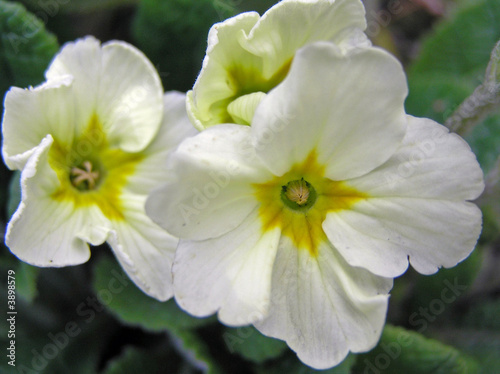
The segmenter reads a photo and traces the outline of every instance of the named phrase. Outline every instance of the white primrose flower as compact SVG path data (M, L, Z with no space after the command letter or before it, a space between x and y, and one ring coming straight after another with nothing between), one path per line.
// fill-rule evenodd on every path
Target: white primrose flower
M178 240L151 221L145 214L144 204L150 191L168 177L165 168L166 157L189 133L196 132L190 124L185 109L185 95L173 92L164 95L160 80L153 66L141 52L129 44L115 41L102 45L94 38L89 38L66 44L50 65L46 73L47 81L38 87L26 89L12 88L6 95L3 122L3 158L9 168L21 170L22 201L8 225L5 243L18 258L33 265L57 267L80 264L87 261L90 255L88 243L95 246L108 242L121 265L133 281L146 293L160 300L166 300L172 296L171 265Z
M360 0L283 0L271 8L261 18L257 12L246 12L214 25L208 34L208 45L202 69L193 88L187 95L188 114L195 126L200 130L216 124L226 123L249 124L252 119L255 109L267 92L280 83L287 74L296 51L304 45L317 41L332 41L343 49L347 50L355 46L369 46L370 43L363 31L366 27L365 10Z
M467 200L476 199L483 189L482 173L474 155L464 140L431 120L407 116L402 107L408 90L401 65L389 54L376 48L365 48L343 53L333 43L317 42L297 52L286 79L266 96L257 109L250 127L232 124L214 126L183 142L171 157L172 172L177 180L153 192L146 204L146 211L154 220L181 239L173 263L174 293L179 305L193 315L204 316L217 312L221 322L233 326L252 324L265 335L285 340L303 362L317 369L332 367L342 361L349 351L362 352L371 349L377 342L384 324L392 279L406 271L409 262L420 272L430 275L442 266L450 267L467 257L473 249L481 229L481 211Z

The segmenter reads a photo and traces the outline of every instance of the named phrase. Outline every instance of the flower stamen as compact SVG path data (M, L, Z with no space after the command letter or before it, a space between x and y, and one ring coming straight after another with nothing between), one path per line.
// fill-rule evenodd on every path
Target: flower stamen
M285 205L292 209L296 210L305 211L312 207L316 200L316 193L314 187L303 178L299 180L293 180L288 183L282 187L281 198Z
M93 166L91 162L87 160L82 163L83 169L80 167L73 167L70 174L72 183L75 187L79 188L83 187L82 183L86 182L86 189L91 190L95 188L97 180L99 179L99 171L92 171Z
M308 187L306 182L302 178L301 180L293 181L289 183L286 189L285 196L290 200L296 203L301 206L307 203L309 197L310 191Z

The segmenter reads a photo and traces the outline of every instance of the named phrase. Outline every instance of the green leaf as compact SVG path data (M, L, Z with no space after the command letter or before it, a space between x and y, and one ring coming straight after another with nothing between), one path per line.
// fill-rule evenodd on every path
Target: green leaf
M371 352L359 356L354 372L377 374L381 373L388 374L460 374L472 374L479 373L480 369L477 362L457 349L446 345L436 340L426 338L418 333L394 326L386 325L379 343Z
M9 183L8 190L7 213L7 217L11 217L17 209L21 201L21 187L20 183L21 171L15 171L12 175Z
M225 327L222 336L230 353L236 352L246 359L257 363L261 363L269 359L274 358L282 354L287 348L286 342L264 336L256 329L252 326L247 326L245 327L233 328Z
M235 8L231 1L223 0L142 0L133 23L132 33L135 43L150 59L157 68L164 84L165 90L177 90L186 91L192 87L200 69L207 45L208 31L213 24L233 15Z
M407 112L417 116L430 117L442 124L454 111L484 80L484 74L490 58L491 51L500 37L500 3L496 0L482 0L468 3L462 7L448 20L442 22L433 34L423 42L420 54L408 71L408 78L410 91L406 104ZM496 125L500 120L500 115L495 115L476 128L466 137L477 156L484 170L488 170L493 166L500 147L500 127Z
M16 293L25 298L29 302L33 301L37 294L37 279L40 269L40 268L33 266L27 264L19 261L16 271Z
M215 318L196 318L189 315L182 311L172 299L166 302L161 302L148 296L138 289L119 266L115 260L108 257L103 256L99 261L95 269L94 289L101 303L106 306L115 316L125 323L130 325L139 326L152 331L163 331L169 329L186 329L198 327L213 322Z
M33 11L36 14L43 14L47 17L53 17L60 13L81 13L100 12L114 9L123 6L137 4L141 0L63 0L57 0L51 1L47 0L43 1L37 0L24 0L29 9Z
M431 324L439 324L454 323L449 317L457 300L469 290L481 267L482 257L480 249L478 247L467 259L456 266L448 269L440 269L436 274L429 276L419 276L416 278L414 290L411 300L411 308L409 320L410 325L422 332Z
M127 347L121 355L109 363L109 364L102 374L126 374L149 373L172 373L181 372L175 369L177 369L176 357L168 346L163 344L153 349L144 350L133 347Z
M22 87L26 87L30 85L36 85L43 81L43 74L52 58L59 48L56 38L54 35L45 30L44 23L37 18L18 3L2 1L0 0L0 70L2 73L0 77L0 92L6 91L8 87L13 85Z
M223 370L219 366L210 353L209 348L205 342L193 331L176 329L175 331L171 331L171 335L174 345L177 350L192 366L209 374L222 374Z

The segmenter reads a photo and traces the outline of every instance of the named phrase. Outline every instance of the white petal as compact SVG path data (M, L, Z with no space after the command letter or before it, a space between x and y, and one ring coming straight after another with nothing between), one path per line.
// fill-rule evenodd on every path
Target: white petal
M146 216L144 209L146 197L134 194L123 194L121 198L123 207L124 220L113 221L113 234L108 241L122 267L137 286L147 294L161 301L169 299L173 294L171 270L175 249L178 243L178 239L169 234L159 227Z
M475 200L484 190L483 173L474 154L467 143L459 136L450 132L447 128L429 119L408 116L408 128L401 147L388 161L368 174L348 182L360 191L367 192L370 196L383 197L397 197L432 198L451 200Z
M76 107L75 118L85 118L88 122L95 113L102 123L109 142L114 146L118 146L127 152L134 152L143 149L155 135L159 127L163 111L163 91L160 80L156 71L145 55L134 47L124 42L113 41L105 44L101 47L98 41L90 36L72 43L67 43L56 57L46 73L47 79L51 80L63 76L70 75L74 77L72 88Z
M9 223L6 236L6 244L13 253L22 260L35 266L63 266L80 264L88 260L90 253L87 242L97 246L106 240L109 229L109 222L96 206L75 209L71 202L61 202L54 200L51 196L59 186L59 182L55 173L48 164L47 155L53 140L49 135L40 143L27 163L21 174L22 202Z
M195 83L193 91L188 92L188 112L194 125L200 130L205 128L204 123L218 124L227 121L220 121L218 116L213 116L213 104L231 97L236 93L234 87L228 83L228 67L253 68L261 66L260 58L253 55L240 46L237 36L244 32L249 32L259 18L258 12L246 12L231 18L221 23L217 23L209 30L208 45L202 69ZM220 111L225 112L227 103L221 105Z
M261 92L255 92L240 97L236 99L229 104L227 108L228 113L236 120L236 123L241 124L250 125L252 121L253 116L257 107L266 95L265 93Z
M400 63L389 54L376 48L354 50L344 56L333 44L318 42L302 49L297 53L288 76L279 86L270 92L257 109L252 125L255 146L262 148L258 155L275 174L282 175L295 163L302 162L311 151L316 149L319 163L326 165L326 175L333 180L340 180L365 174L387 160L399 146L406 130L406 118L403 105L407 92L406 79Z
M252 29L249 35L241 35L240 42L243 47L254 54L263 57L262 72L265 77L269 77L280 68L286 62L293 57L296 51L303 46L316 41L331 41L336 44L340 44L347 40L352 41L352 34L359 37L359 29L363 30L366 26L364 5L358 0L314 1L292 0L286 0L280 2L267 11ZM363 37L362 42L367 40Z
M430 120L409 117L408 131L402 147L384 164L367 175L348 181L349 185L371 196L367 200L356 203L350 210L329 213L323 225L328 237L351 265L363 267L379 275L391 277L398 276L406 270L409 261L416 270L425 274L434 273L441 266L450 267L465 259L474 248L481 229L481 211L474 205L463 200L477 198L483 189L482 172L468 144L455 134L451 134L442 126Z
M167 159L170 154L185 138L198 134L198 132L192 125L187 116L185 105L185 94L173 91L167 92L164 96L164 103L165 107L163 121L158 133L151 144L141 153L144 155L145 159L137 164L133 174L128 177L127 189L136 193L143 194L148 194L155 188L162 184L166 183L171 177L167 165Z
M50 85L43 85L35 88L25 89L14 87L9 90L6 96L4 104L5 108L2 127L4 141L2 150L4 159L10 169L22 169L29 157L47 134L52 134L57 137L58 142L70 145L77 130L88 124L74 117L74 107L71 95L70 81L64 78L56 82L52 81Z
M260 219L256 208L237 228L220 237L203 241L187 241L181 240L177 251L173 268L175 295L177 302L184 309L195 316L206 316L218 311L218 316L221 322L234 326L244 325L263 318L267 312L271 282L271 273L280 234L278 229L262 233Z
M336 252L334 248L324 242L320 248L318 257L313 259L307 251L297 250L285 236L281 241L274 265L271 300L271 306L267 319L254 325L264 334L284 340L305 364L317 369L329 368L341 362L349 352L362 352L373 348L379 339L385 320L388 296L388 292L392 286L392 280L375 276L364 270L350 267Z
M219 236L237 227L257 205L252 184L269 180L270 176L255 156L255 150L250 146L249 127L237 125L220 125L208 129L191 138L186 139L171 156L172 174L178 178L153 192L147 202L146 211L153 220L172 234L184 239L202 240Z

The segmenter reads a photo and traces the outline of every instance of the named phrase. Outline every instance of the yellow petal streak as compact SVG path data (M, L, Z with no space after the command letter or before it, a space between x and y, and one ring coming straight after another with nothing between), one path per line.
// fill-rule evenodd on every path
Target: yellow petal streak
M318 163L316 151L312 151L303 162L296 164L287 173L268 182L260 184L254 184L255 195L260 203L259 214L264 232L279 227L283 235L289 237L297 248L308 250L312 256L316 256L321 242L327 240L326 235L323 230L322 225L328 212L351 208L355 203L369 196L350 187L343 182L330 180L324 176L325 166ZM281 195L283 187L294 181L301 181L302 179L310 184L315 190L317 195L314 204L307 210L289 208L282 200Z
M68 201L73 203L75 209L94 205L98 206L104 215L110 220L122 220L124 217L120 198L122 190L126 183L127 179L134 171L137 164L145 157L139 153L127 153L117 148L110 147L98 118L94 115L91 119L85 131L70 144L64 144L55 138L49 153L49 161L52 167L56 172L61 186L52 194L52 198L58 201ZM75 187L71 180L76 168L88 167L89 163L97 170L98 179L95 185L90 189L83 191Z

